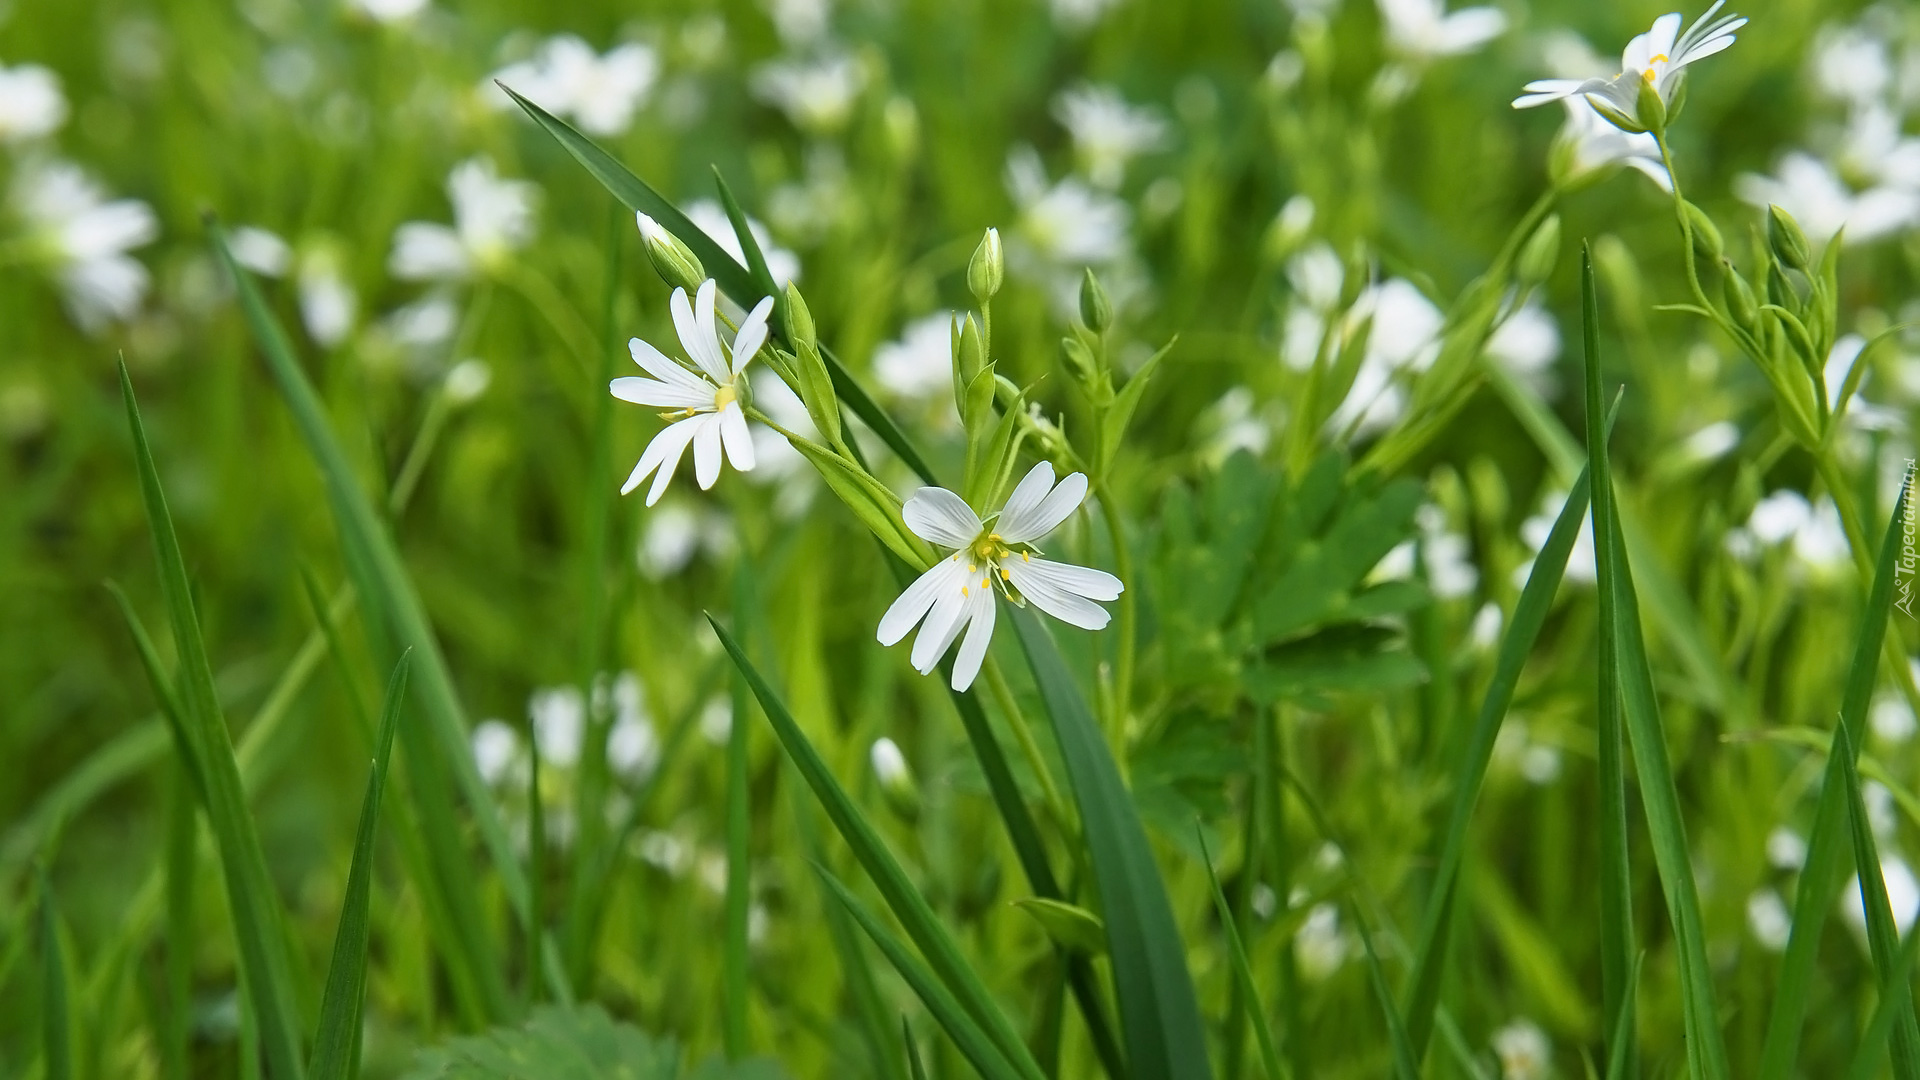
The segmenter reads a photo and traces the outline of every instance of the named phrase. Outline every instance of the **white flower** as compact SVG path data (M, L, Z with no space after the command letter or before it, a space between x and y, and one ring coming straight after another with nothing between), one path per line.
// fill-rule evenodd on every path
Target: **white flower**
M1770 888L1762 888L1749 895L1746 907L1748 929L1763 948L1773 952L1784 951L1790 937L1791 915L1784 901L1778 892Z
M1807 853L1807 843L1797 832L1786 826L1777 826L1768 835L1765 842L1765 849L1769 863L1778 869L1791 872L1798 872L1804 865Z
M1835 162L1843 174L1874 187L1883 186L1909 190L1920 189L1920 137L1904 135L1902 117L1882 103L1855 106L1851 113Z
M1887 42L1864 27L1825 28L1816 39L1812 62L1815 85L1828 96L1858 105L1879 102L1893 83L1894 72Z
M1314 905L1294 936L1294 949L1304 977L1315 982L1323 980L1340 967L1347 955L1348 943L1342 931L1338 909L1333 903L1324 902Z
M484 360L469 358L459 362L448 372L443 384L444 392L452 404L461 405L470 403L484 394L490 385L492 377L491 370Z
M1060 92L1053 101L1053 115L1071 135L1079 163L1092 183L1107 189L1118 188L1130 159L1164 146L1167 126L1156 110L1130 106L1116 89L1107 86L1083 85Z
M613 772L635 782L643 781L650 776L658 763L661 749L653 724L645 716L623 715L616 719L609 732L606 750L608 763Z
M1811 504L1799 492L1788 489L1776 492L1760 500L1755 506L1747 523L1747 530L1759 541L1766 544L1775 544L1790 538L1806 526L1812 515Z
M883 737L875 740L870 749L870 763L876 778L883 788L895 788L911 783L911 774L903 753L891 738Z
M12 202L27 228L29 249L48 266L62 289L67 310L81 328L92 333L114 319L125 319L137 310L150 282L146 268L126 253L157 238L158 221L147 203L131 199L108 201L101 187L73 164L57 162L30 162L21 169L13 187Z
M1567 149L1568 179L1572 180L1623 165L1643 173L1665 192L1672 192L1671 178L1661 158L1657 140L1649 133L1633 133L1622 130L1601 116L1584 97L1563 98L1567 113L1567 120L1558 138Z
M578 760L585 729L585 705L580 690L572 685L535 690L529 700L529 712L534 740L544 764L570 769Z
M402 307L389 314L385 320L387 332L400 344L415 348L430 348L446 341L454 334L459 318L459 309L448 296L434 294Z
M1491 1038L1491 1045L1500 1064L1502 1080L1543 1080L1549 1073L1551 1065L1551 1044L1545 1032L1530 1019L1520 1018L1497 1030Z
M1569 554L1563 581L1584 585L1597 582L1597 556L1594 548L1591 515L1583 519L1581 529ZM1537 555L1544 547L1566 497L1566 492L1553 492L1542 499L1539 512L1521 523L1520 534L1523 543ZM1530 561L1518 568L1514 578L1516 587L1523 587L1531 569Z
M1055 23L1063 29L1073 32L1083 31L1099 20L1108 10L1118 5L1122 0L1050 0L1049 7Z
M681 503L668 503L648 516L636 551L638 567L649 579L659 580L674 575L691 563L695 556L703 553L713 558L723 557L733 550L735 539L731 519L725 512L712 509L698 509Z
M899 398L916 401L935 398L950 391L953 384L951 349L951 314L941 311L918 319L906 326L898 340L883 344L876 349L873 359L874 375L880 385Z
M1469 627L1469 640L1479 649L1490 649L1498 643L1503 624L1503 612L1495 601L1487 601L1476 613Z
M236 262L257 274L268 277L278 278L286 272L292 261L292 250L285 240L269 230L252 226L243 226L234 229L229 239L230 250Z
M1235 453L1244 450L1257 456L1264 453L1272 438L1272 428L1259 414L1256 398L1251 390L1244 386L1236 386L1225 393L1202 414L1200 425L1207 434L1204 444L1206 460L1215 467Z
M660 75L660 64L654 49L642 43L625 43L600 56L581 38L563 33L548 39L532 58L496 72L494 79L558 116L570 117L582 131L595 136L615 136L625 133ZM511 107L512 101L489 82L482 90L496 107Z
M714 199L704 198L691 201L685 207L686 216L704 233L739 263L745 265L744 249L723 206ZM765 225L750 216L746 220L750 232L766 260L769 272L776 285L781 287L798 280L801 270L799 258L796 254L775 244Z
M1684 68L1733 44L1735 31L1747 23L1746 17L1730 15L1713 20L1725 1L1718 0L1682 34L1682 14L1668 13L1657 18L1649 31L1633 38L1623 50L1620 73L1610 78L1536 80L1525 85L1526 94L1514 100L1514 108L1526 108L1577 95L1603 102L1626 117L1638 121L1637 107L1641 84L1650 84L1666 105L1671 106Z
M1528 302L1510 315L1489 337L1485 349L1487 356L1527 385L1544 394L1552 388L1551 366L1561 353L1562 341L1556 321L1538 302Z
M1091 188L1071 177L1049 185L1039 157L1031 148L1021 147L1010 156L1007 168L1007 187L1021 210L1016 232L1045 261L1077 268L1111 262L1125 254L1131 215L1126 203Z
M814 44L823 38L828 30L831 14L831 0L768 0L767 7L769 16L780 39L790 47Z
M1774 204L1789 212L1815 242L1827 240L1846 226L1845 241L1850 244L1868 242L1920 224L1920 192L1881 185L1856 194L1827 163L1805 152L1793 151L1782 157L1776 177L1749 173L1735 177L1734 188L1741 199L1763 210Z
M329 250L321 248L306 253L300 258L297 275L298 300L303 323L315 343L325 348L332 348L344 341L355 325L358 307L358 295L342 274L338 257Z
M1683 459L1690 462L1701 462L1719 459L1739 445L1741 433L1737 425L1729 421L1719 421L1700 428L1682 442L1680 452Z
M525 181L500 179L492 160L481 156L461 163L450 172L446 187L454 210L455 226L416 221L404 223L397 230L388 268L397 277L407 280L458 280L500 266L510 254L525 245L532 238L535 185Z
M348 0L349 6L382 23L395 23L411 19L426 9L429 0Z
M812 61L785 59L764 64L753 73L750 85L756 97L784 112L795 126L814 134L833 134L845 125L865 84L865 73L850 56L835 53Z
M658 502L689 443L694 446L696 476L702 489L710 489L719 476L723 449L737 471L751 471L755 463L754 445L739 398L743 371L767 338L767 318L773 307L773 298L764 298L742 322L731 346L731 362L715 327L715 283L710 279L700 286L695 305L690 305L684 288L675 288L670 306L682 346L699 372L687 369L637 337L629 341L632 357L652 378L631 376L614 379L609 387L615 397L638 404L672 409L663 416L671 421L649 444L621 491L628 494L651 473L658 473L645 501L649 507Z
M471 749L479 775L488 785L497 785L507 778L509 769L516 759L519 751L519 737L512 727L497 719L487 719L476 725L470 736Z
M21 142L50 135L61 127L68 115L68 107L56 73L41 65L23 64L10 69L0 65L0 142Z
M1916 914L1920 914L1920 882L1904 859L1896 854L1882 854L1880 869L1896 929L1903 935L1914 925ZM1842 912L1849 923L1864 940L1866 930L1865 910L1860 893L1859 878L1851 878L1841 898Z
M1507 24L1506 16L1496 8L1488 6L1463 9L1450 14L1446 12L1444 0L1377 0L1388 44L1393 51L1407 59L1422 60L1462 54L1475 50L1505 31Z
M968 689L981 668L996 620L995 585L1016 603L1032 602L1039 609L1074 626L1096 631L1107 625L1110 615L1094 601L1113 601L1124 589L1119 579L1103 571L1035 558L1037 542L1064 522L1086 498L1087 478L1077 471L1055 485L1052 465L1044 461L1035 465L1011 493L1001 511L984 523L959 495L939 487L921 487L902 509L904 523L919 537L952 552L913 582L882 616L876 636L882 645L893 645L924 620L911 652L912 665L924 675L935 667L964 628L967 632L954 664L951 686L959 692Z
M1870 726L1876 737L1889 744L1901 744L1912 738L1916 729L1915 715L1901 695L1893 693L1882 694L1873 704L1870 713Z

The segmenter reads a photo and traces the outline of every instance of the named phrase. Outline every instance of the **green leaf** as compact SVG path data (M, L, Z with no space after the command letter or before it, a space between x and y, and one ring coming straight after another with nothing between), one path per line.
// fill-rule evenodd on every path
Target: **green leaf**
M1626 992L1608 1045L1614 1049L1609 1056L1606 1080L1628 1080L1633 1071L1635 1056L1631 1051L1631 1044L1636 1021L1636 994L1644 956L1637 954L1630 969Z
M829 889L887 958L968 1060L988 1080L1041 1076L1037 1064L1028 1072L1010 1061L996 1041L980 1029L967 1009L956 1000L943 983L900 942L891 935L839 880L823 867L816 864L815 869Z
M1106 949L1105 927L1101 919L1084 908L1057 899L1030 897L1014 901L1014 905L1032 917L1057 944L1071 952L1091 956L1102 955Z
M1902 992L1910 985L1916 958L1920 956L1920 933L1909 933L1891 969L1882 979L1879 998L1868 1024L1858 1038L1853 1059L1845 1074L1846 1080L1872 1080L1877 1074L1883 1051L1896 1022L1912 1019L1909 994Z
M179 659L177 688L179 716L193 764L204 788L204 808L222 862L245 988L258 1024L263 1051L275 1078L299 1078L303 1073L294 991L288 972L281 911L272 890L262 849L247 803L229 732L222 717L181 551L124 361L119 373L149 527Z
M1228 943L1233 972L1252 1016L1252 1025L1262 1061L1263 1070L1268 1080L1281 1080L1285 1076L1280 1063L1265 1009L1235 918L1219 881L1213 862L1206 850L1204 830L1196 824L1195 832L1201 849L1202 861L1206 868L1217 914Z
M1125 434L1153 373L1178 340L1177 336L1171 339L1138 368L1119 391L1105 413L1098 436L1095 464L1096 474L1105 476L1124 441Z
M475 987L480 997L466 1006L475 1017L500 1019L509 1013L508 995L494 940L466 881L472 870L447 787L447 768L489 855L510 904L523 921L529 908L529 887L492 796L481 779L469 748L466 717L427 615L384 522L357 481L347 456L331 429L324 406L295 357L283 328L267 307L252 276L234 261L222 229L210 222L214 246L235 281L242 312L325 484L330 507L357 593L369 613L368 628L383 654L395 655L400 647L414 650L412 686L427 726L409 725L400 733L420 829L435 877L422 885L436 894L433 905L447 913L453 925L438 928L453 941L442 957L465 971L454 985ZM548 971L557 994L569 993L556 956Z
M357 1073L362 1004L366 987L375 835L394 736L397 730L407 682L408 655L403 653L390 678L376 738L370 775L363 801L342 909L322 1002L309 1074L315 1080L347 1080Z
M1075 799L1103 916L1130 1076L1135 1080L1194 1080L1212 1075L1198 1003L1167 893L1142 824L1103 737L1044 625L1030 608L1014 609L1013 622L1052 722Z
M1030 1053L963 957L921 893L915 888L867 818L840 785L784 705L733 638L710 614L709 623L753 692L787 754L891 910L949 992L959 1000L972 1020L986 1032L1005 1059L1019 1066L1019 1074L1035 1078L1041 1073Z
M901 503L898 497L864 470L856 469L836 454L807 440L796 440L791 444L809 461L843 503L893 553L917 569L923 569L932 564L932 557L925 543L906 527L901 517Z
M1360 938L1367 965L1369 980L1387 1024L1395 1074L1398 1080L1420 1080L1419 1068L1413 1049L1390 992L1370 933L1356 906L1349 904L1349 915Z
M1794 1075L1800 1037L1815 978L1815 965L1821 931L1844 886L1848 811L1840 785L1826 784L1820 793L1795 896L1792 919L1757 1075L1764 1080L1785 1080ZM1840 721L1850 731L1863 733L1895 590L1895 562L1901 552L1903 515L1912 491L1903 488L1889 521L1882 543L1868 601L1861 613L1850 670L1842 701ZM1850 752L1857 751L1861 740L1855 736L1846 743Z
M1899 937L1885 883L1877 846L1866 809L1847 724L1837 724L1828 758L1827 783L1839 783L1847 800L1856 876L1865 919L1870 954L1879 977L1883 997L1889 998L1894 1014L1894 1073L1901 1080L1913 1080L1920 1075L1920 1026L1914 1018L1909 984L1903 979L1896 980L1899 965L1896 947Z
M67 966L61 939L58 913L50 880L42 867L39 874L41 939L43 967L41 1010L42 1047L45 1080L71 1080L74 1074L73 1057L73 1036L70 1012Z
M1319 623L1335 613L1345 594L1361 583L1385 554L1404 539L1425 493L1419 484L1403 479L1391 483L1372 496L1351 495L1321 539L1306 548L1295 561L1257 600L1253 609L1255 639L1268 643Z
M634 1027L613 1021L596 1003L575 1007L543 1007L535 1009L523 1026L498 1028L419 1053L405 1080L555 1080L677 1080L680 1074L678 1048L671 1039L652 1036Z
M768 274L764 284L671 203L587 137L502 83L501 88L620 202L632 210L648 214L692 249L722 292L746 307L764 295L775 295L777 304L783 303ZM927 484L938 483L924 459L897 424L854 379L831 350L821 347L840 399ZM770 334L784 341L785 326L778 318L769 323Z
M902 1017L902 1034L905 1042L912 1080L927 1080L927 1074L910 1027L905 1017Z

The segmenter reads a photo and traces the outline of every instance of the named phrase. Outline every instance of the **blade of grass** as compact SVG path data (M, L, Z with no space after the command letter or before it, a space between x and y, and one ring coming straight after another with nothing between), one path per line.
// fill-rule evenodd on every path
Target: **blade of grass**
M1763 1080L1785 1080L1794 1074L1799 1042L1811 993L1819 939L1826 918L1844 888L1847 809L1839 786L1827 783L1820 792L1797 888L1789 934L1763 1047L1758 1076ZM1860 616L1853 657L1840 712L1840 724L1854 732L1863 732L1892 604L1896 559L1901 551L1903 518L1912 491L1902 488L1884 535L1869 596ZM1851 737L1848 749L1857 751L1861 740Z
M1235 979L1239 983L1249 1013L1265 1076L1270 1080L1282 1080L1283 1073L1260 994L1232 912L1206 847L1204 831L1196 825L1196 832L1213 895L1217 913L1227 940Z
M197 797L183 761L168 770L165 852L164 999L164 1029L159 1033L162 1073L168 1080L187 1080L189 1073L188 1052L191 1026L197 822L195 812Z
M1621 686L1620 656L1622 605L1616 583L1623 573L1624 545L1616 550L1609 541L1617 526L1606 431L1601 416L1603 398L1598 339L1599 321L1597 294L1590 248L1583 244L1581 266L1587 459L1599 586L1599 680L1596 694L1598 747L1601 959L1603 1016L1609 1020L1625 1015L1630 973L1636 954L1631 902L1631 868L1627 837L1625 746L1620 700ZM1696 1002L1688 998L1689 1057L1699 1052L1694 1029ZM1609 1068L1616 1054L1633 1054L1634 1032L1630 1025L1622 1045L1608 1048ZM1638 631L1637 607L1627 614Z
M235 263L220 225L208 220L215 249L232 276L246 322L323 478L348 567L368 614L370 636L385 644L377 653L394 657L402 646L415 652L413 687L426 726L408 725L401 737L422 833L459 940L484 996L477 1005L487 1019L506 1019L509 998L495 944L466 882L472 870L453 815L444 767L449 769L514 912L523 919L529 909L529 887L498 812L468 749L465 715L431 625L393 541L330 426L324 406L297 361L285 331L268 308L251 274ZM557 963L548 969L558 994L568 992Z
M1631 1044L1636 1023L1636 994L1644 954L1636 954L1629 972L1628 982L1608 1045L1610 1049L1605 1080L1627 1080L1633 1071L1636 1058Z
M1367 964L1369 980L1387 1024L1395 1074L1398 1080L1420 1080L1419 1068L1411 1045L1385 978L1371 934L1356 905L1349 902L1348 911L1360 939Z
M1899 964L1897 957L1899 936L1886 887L1876 842L1866 810L1847 724L1837 724L1829 757L1827 783L1840 782L1847 800L1856 877L1864 914L1870 953L1881 987L1881 993L1895 1013L1893 1035L1894 1075L1901 1080L1920 1078L1920 1024L1916 1024L1908 982L1895 979Z
M732 717L727 736L725 775L726 879L724 900L723 969L723 1044L728 1060L742 1061L749 1053L747 1025L748 995L748 923L751 885L749 775L750 692L738 670L730 681ZM735 612L757 611L751 562L743 557L736 561L734 608Z
M963 1004L968 1016L985 1031L1005 1059L1017 1066L1019 1074L1035 1080L1042 1075L1031 1054L967 963L921 893L912 884L870 822L843 789L786 708L731 635L709 614L709 623L748 684L786 752L894 914L946 988Z
M381 713L367 787L363 801L348 878L320 1010L309 1074L313 1080L349 1080L358 1070L357 1052L367 972L375 836L395 732L398 727L407 684L408 654L403 654L392 674Z
M911 1080L927 1080L927 1074L907 1019L903 1016L901 1021L902 1033L906 1048L910 1070Z
M1895 992L1910 986L1916 958L1920 956L1920 932L1909 932L1892 966L1882 980L1879 997L1868 1024L1859 1037L1852 1061L1845 1073L1846 1080L1874 1080L1887 1043L1896 1022L1911 1018L1910 995Z
M247 803L229 732L221 715L210 666L198 624L184 562L124 361L119 374L162 591L171 621L179 663L178 692L181 724L205 795L204 809L222 862L241 963L259 1027L264 1052L276 1079L298 1080L303 1075L294 991L289 979L281 914L268 877L264 856Z
M1029 1075L1007 1058L994 1039L982 1031L967 1008L963 1007L926 965L915 959L902 943L892 936L841 882L822 866L815 864L814 868L833 895L853 917L982 1076L992 1080L1012 1080Z
M772 288L769 274L764 287L752 273L666 199L587 137L503 84L498 84L531 118L551 136L624 206L651 216L695 253L705 270L726 295L746 307L765 295L782 296L781 290ZM927 484L937 483L924 458L898 425L859 384L832 351L822 346L822 353L840 399ZM772 336L784 340L784 323L773 319L768 325Z
M43 966L41 1011L42 1045L45 1080L70 1080L74 1076L72 1031L66 961L60 935L58 914L51 883L43 867L39 870L40 916Z
M1014 608L1011 617L1051 719L1077 805L1105 925L1129 1073L1133 1080L1191 1080L1212 1075L1197 998L1167 893L1140 818L1102 734L1043 623L1031 609Z

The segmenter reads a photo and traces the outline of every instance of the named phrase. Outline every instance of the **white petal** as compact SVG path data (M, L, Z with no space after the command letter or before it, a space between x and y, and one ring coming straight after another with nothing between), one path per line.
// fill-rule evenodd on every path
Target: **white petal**
M1734 44L1736 39L1730 34L1702 42L1689 48L1683 56L1674 60L1674 67L1683 66L1724 50Z
M623 495L632 491L650 473L658 469L660 474L648 496L647 505L653 505L665 488L665 480L670 477L693 434L693 427L689 421L681 421L670 425L657 434L644 451L635 468L620 490Z
M703 336L701 322L696 318L694 309L683 288L676 288L670 302L673 319L684 350L696 365L717 383L725 380L729 376L715 352L715 344L710 330ZM701 285L701 294L711 299L710 282ZM712 323L709 310L708 327Z
M721 469L722 457L721 421L718 415L709 414L697 417L687 422L700 424L694 435L693 444L696 479L702 490L709 490L717 480Z
M1449 15L1440 25L1441 52L1449 53L1466 52L1497 37L1506 30L1507 20L1503 12L1493 7L1477 7L1462 10Z
M389 259L389 271L402 280L424 280L458 278L466 275L470 269L469 254L454 230L443 225L421 222L410 222L401 225L395 235L394 248Z
M1042 611L1072 625L1089 630L1103 629L1110 621L1110 614L1092 600L1063 588L1047 568L1061 566L1040 560L1007 559L1002 562L1012 584L1030 602Z
M992 637L996 619L996 599L991 585L983 582L968 598L968 629L956 656L950 685L954 691L966 691L978 675Z
M916 637L909 657L913 665L922 675L930 672L950 647L970 617L969 595L973 590L968 588L969 582L978 582L961 566L962 575L952 581L954 586L939 593Z
M903 507L903 521L916 535L932 543L948 548L962 548L968 546L981 532L982 522L960 496L944 488L928 486L918 489Z
M643 377L628 376L610 380L610 391L616 398L644 406L676 408L701 408L710 410L713 402L712 387L694 390Z
M768 334L768 318L774 303L772 296L762 299L741 323L732 347L732 372L737 373L743 369L765 342Z
M636 363L656 379L691 389L705 389L710 399L714 386L665 355L649 343L637 338L631 338L629 344L630 354Z
M731 373L721 349L716 327L715 312L717 285L712 278L701 283L694 305L701 347L701 351L693 357L716 383L726 382Z
M890 646L901 640L927 613L938 597L948 592L957 592L966 577L965 565L957 555L940 560L905 589L884 614L877 629L877 639L883 646Z
M1067 476L1034 508L1012 522L1004 512L994 530L1010 543L1029 543L1038 540L1054 530L1077 510L1085 499L1088 483L1084 474L1076 472Z
M743 412L737 403L731 403L720 412L718 426L728 460L737 471L748 472L754 469L756 462L753 440Z
M1002 566L1012 574L1014 564L1019 564L1027 581L1039 580L1072 594L1098 601L1114 601L1125 589L1119 578L1102 570L1037 558L1022 559L1018 556L1008 556L1001 560Z
M1002 536L1010 539L1009 530L1018 531L1021 525L1031 518L1054 485L1055 477L1052 465L1046 461L1037 462L1015 487L1002 507L994 530Z

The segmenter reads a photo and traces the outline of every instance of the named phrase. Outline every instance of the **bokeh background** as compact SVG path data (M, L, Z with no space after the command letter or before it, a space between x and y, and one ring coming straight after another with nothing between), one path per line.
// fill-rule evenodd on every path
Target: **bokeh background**
M161 1075L151 1021L166 909L157 886L174 779L163 725L105 581L122 584L151 626L164 622L115 369L125 357L173 507L292 941L316 994L337 915L368 751L354 717L382 680L348 615L344 672L316 644L312 589L333 597L343 571L320 481L248 337L204 221L216 214L260 273L370 490L394 498L393 527L478 728L473 751L525 836L524 744L537 735L549 764L547 835L562 854L578 828L569 777L589 715L607 721L617 819L642 799L605 890L607 921L582 985L614 1013L706 1053L717 1049L727 675L700 612L756 612L790 701L1014 1008L1029 1008L1023 972L1046 938L1008 904L1021 890L942 689L872 637L892 590L858 524L772 439L757 471L702 493L683 475L658 507L608 497L658 423L627 405L603 415L602 361L633 334L670 346L666 298L626 213L489 83L498 75L575 123L703 224L724 232L711 169L723 171L835 349L948 469L962 452L947 371L947 311L969 307L964 268L985 227L1007 238L1010 283L993 308L1000 364L1072 432L1080 409L1057 357L1087 265L1114 296L1122 369L1178 336L1146 395L1113 482L1147 559L1169 491L1203 483L1235 452L1288 462L1290 401L1329 291L1388 284L1375 335L1413 357L1545 189L1561 109L1511 110L1523 81L1601 67L1664 6L1502 1L1488 33L1451 36L1412 0L1125 0L550 4L405 0L0 0L0 564L0 1074L39 1075L34 863L43 859L59 900L88 1068L101 1077ZM1736 1068L1758 1047L1806 822L1861 588L1807 460L1782 446L1765 381L1695 319L1654 307L1685 299L1670 201L1631 169L1562 199L1563 257L1488 358L1579 431L1575 243L1592 240L1604 296L1608 374L1628 387L1613 446L1624 497L1658 553L1653 640ZM1297 896L1251 881L1255 958L1272 968L1309 1075L1382 1075L1387 1053L1353 933L1328 897L1360 895L1397 979L1418 914L1421 862L1447 788L1434 749L1477 706L1495 636L1569 477L1505 397L1486 389L1397 470L1428 486L1418 537L1378 573L1420 576L1436 598L1405 627L1424 675L1413 685L1356 686L1285 710L1290 752L1338 844L1300 807L1290 820ZM1739 246L1778 200L1817 235L1848 219L1841 330L1865 335L1920 315L1920 13L1903 4L1753 2L1736 47L1696 68L1673 140L1682 184ZM1591 549L1582 547L1504 733L1476 828L1446 1075L1575 1076L1601 1038L1594 924ZM1155 591L1143 582L1141 720L1132 771L1181 907L1204 1003L1224 1015L1230 978L1185 824L1196 815L1228 833L1247 780L1245 703L1191 687L1157 641ZM755 736L752 1036L794 1076L860 1074L777 746ZM469 1027L439 979L418 898L391 865L376 889L366 1075L398 1075L417 1048ZM1886 518L1920 394L1920 340L1876 351L1847 458L1870 522ZM236 1075L245 1036L216 863L193 915L191 1076ZM1891 696L1876 706L1868 771L1898 916L1916 908L1913 714ZM1826 939L1805 1061L1840 1061L1873 999L1863 942L1843 917ZM1657 889L1648 863L1640 916L1652 940L1641 1008L1651 1061L1677 1070L1682 1039ZM870 748L885 735L905 753L919 801L891 798ZM1306 440L1367 448L1399 417L1355 406L1359 427ZM475 886L509 935L497 888L477 869ZM599 416L613 423L610 455L593 454Z

